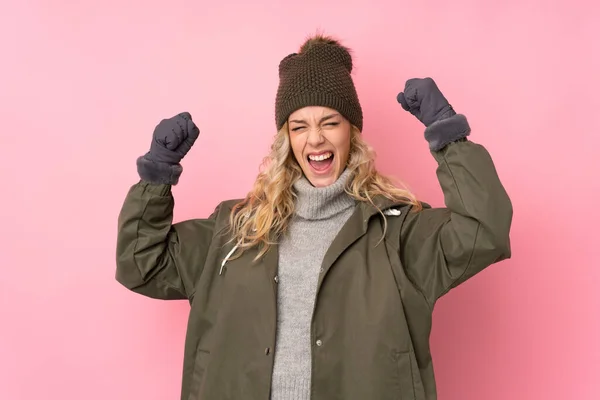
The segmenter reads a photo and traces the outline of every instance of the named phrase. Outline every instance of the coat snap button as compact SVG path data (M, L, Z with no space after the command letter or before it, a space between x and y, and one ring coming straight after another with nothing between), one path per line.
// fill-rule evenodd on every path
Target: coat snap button
M268 346L265 350L265 355L269 355L270 353L270 349Z
M275 283L278 283L278 276L275 276L274 279Z
M320 339L316 341L316 345L320 347L321 345L322 347L322 342Z

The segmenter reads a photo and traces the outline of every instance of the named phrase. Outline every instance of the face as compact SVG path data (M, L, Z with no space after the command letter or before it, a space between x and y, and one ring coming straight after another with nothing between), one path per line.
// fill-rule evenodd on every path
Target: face
M314 187L324 187L333 184L339 177L345 169L349 156L351 132L351 124L335 110L324 107L313 106L300 109L291 114L288 120L290 140L294 155L304 174Z

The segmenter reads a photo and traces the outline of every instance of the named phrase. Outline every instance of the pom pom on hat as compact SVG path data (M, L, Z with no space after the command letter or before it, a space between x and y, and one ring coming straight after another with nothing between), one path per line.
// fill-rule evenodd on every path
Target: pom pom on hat
M331 36L321 34L317 34L308 38L300 48L299 53L302 54L309 50L312 47L316 45L333 45L344 49L348 52L348 49L342 45L339 41Z
M329 49L328 51L338 54L342 62L350 73L352 70L353 66L351 54L351 50L347 47L341 44L339 40L331 36L321 34L317 34L308 38L299 49L299 54L304 54L309 52L318 48L324 48Z

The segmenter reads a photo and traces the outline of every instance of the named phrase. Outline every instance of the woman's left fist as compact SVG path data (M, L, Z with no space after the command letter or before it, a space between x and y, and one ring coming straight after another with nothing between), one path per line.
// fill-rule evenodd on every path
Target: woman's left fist
M422 122L427 127L436 122L456 115L456 113L446 99L432 78L427 77L423 79L419 78L410 79L406 82L404 92L400 92L397 97L397 101L401 104L404 109L412 114Z

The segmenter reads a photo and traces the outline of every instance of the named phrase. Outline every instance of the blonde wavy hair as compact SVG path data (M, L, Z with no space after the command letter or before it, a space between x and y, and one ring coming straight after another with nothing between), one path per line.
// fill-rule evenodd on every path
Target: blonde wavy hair
M244 200L234 206L230 215L229 232L233 234L231 241L236 241L237 251L230 259L238 258L246 249L258 246L259 252L256 259L261 258L287 229L291 218L294 212L295 196L292 185L303 176L302 169L294 157L290 142L288 125L286 122L275 136L270 153L263 161L260 172L253 187ZM351 141L349 159L346 167L351 173L345 190L351 197L360 202L367 202L377 208L374 202L375 196L382 196L391 200L413 205L412 210L419 211L423 206L409 190L400 188L393 184L391 179L379 173L375 167L375 151L363 140L360 130L355 126L351 126Z

